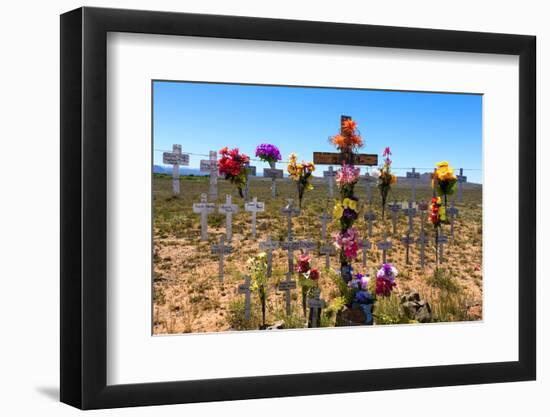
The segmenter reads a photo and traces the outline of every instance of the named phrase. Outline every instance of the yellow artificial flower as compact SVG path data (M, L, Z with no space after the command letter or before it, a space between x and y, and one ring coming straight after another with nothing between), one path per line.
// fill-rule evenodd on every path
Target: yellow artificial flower
M446 210L444 206L440 206L438 212L439 210L439 216L442 222L446 220Z
M345 198L343 201L343 205L345 208L349 208L355 211L357 211L357 201L353 200L349 198Z
M342 217L344 209L340 202L338 201L337 201L334 207L333 211L333 215L335 219L339 219Z
M391 182L392 185L397 183L397 179L396 175L393 175L392 173Z

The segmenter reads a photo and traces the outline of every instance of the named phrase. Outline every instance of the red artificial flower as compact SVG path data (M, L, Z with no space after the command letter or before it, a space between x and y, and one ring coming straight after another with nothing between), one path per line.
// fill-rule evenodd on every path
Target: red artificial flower
M310 270L309 278L313 280L318 280L320 275L318 269L313 268L313 269Z

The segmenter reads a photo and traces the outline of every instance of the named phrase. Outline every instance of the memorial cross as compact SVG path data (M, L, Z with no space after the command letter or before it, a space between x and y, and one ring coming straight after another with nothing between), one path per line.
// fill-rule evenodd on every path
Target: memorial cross
M255 176L256 176L256 168L255 166L251 166L248 164L245 165L246 175L245 189L244 191L245 201L249 201L249 196L250 178L248 177Z
M326 213L326 210L324 210L322 216L321 214L320 218L322 222L322 230L321 228L322 235L321 237L323 241L326 240L327 225L327 221L328 222L332 220L332 216L331 215Z
M226 234L227 240L232 240L232 218L234 214L238 212L238 207L236 204L232 204L232 199L231 195L226 195L226 204L220 204L218 210L220 214L225 214L226 220Z
M257 201L257 197L254 197L252 201L253 202L249 202L245 203L245 211L248 211L252 213L252 220L251 224L252 236L254 238L256 238L256 218L257 212L264 212L265 210L265 206L264 202L259 202Z
M444 244L448 243L448 239L446 235L441 231L440 232L437 237L437 243L439 246L439 263L443 263L444 262L443 258L443 254Z
M300 209L298 208L293 207L293 199L288 199L288 203L287 206L281 209L280 212L287 217L288 239L289 240L293 239L292 238L292 217L298 216L300 213Z
M220 282L223 282L224 276L224 255L227 254L232 253L232 247L228 245L225 245L225 237L221 235L219 244L215 244L211 246L211 253L219 256L219 278Z
M209 195L211 199L215 201L218 196L218 187L217 189L219 171L218 173L217 152L215 151L209 151L209 160L200 160L200 172L209 172Z
M325 301L320 298L320 289L316 287L313 291L313 297L308 299L308 306L310 310L311 322L311 327L318 327L318 311L325 307Z
M423 201L422 201L418 203L418 208L421 213L421 232L424 232L425 223L426 215L427 212L429 207L427 202Z
M447 208L446 210L446 214L450 219L450 233L451 241L454 241L454 224L455 218L458 214L459 210L455 207L455 204L453 200L451 203L451 207Z
M387 257L387 250L391 249L392 247L392 242L388 240L387 239L387 235L388 234L384 233L384 240L377 242L377 246L378 250L382 250L383 254L383 263L386 263Z
M408 202L408 207L402 210L404 214L404 215L408 216L408 234L411 234L413 231L413 218L416 214L416 209L414 206L413 200Z
M396 232L397 222L397 217L398 213L401 209L401 205L395 201L393 203L388 206L388 207L392 213L392 223L393 233L395 236Z
M179 169L179 165L185 166L189 165L189 154L182 154L182 149L181 145L177 144L173 144L173 148L172 152L163 152L163 164L172 165L172 186L174 195L180 195Z
M337 172L333 170L333 166L329 166L328 171L323 171L323 174L325 178L327 178L329 193L329 197L332 199L334 196L334 178Z
M363 268L365 268L367 264L367 251L371 249L372 245L369 239L361 239L359 243L359 248L363 249L362 250L362 264Z
M333 244L328 244L320 247L319 254L325 256L325 268L328 269L330 268L330 256L336 254L336 249Z
M409 257L409 249L411 244L414 244L414 238L409 235L411 234L407 234L407 235L402 237L401 242L405 245L406 249L406 264L410 264Z
M417 242L420 246L420 260L421 268L424 268L425 262L425 247L428 242L428 238L423 230L420 233L419 237L417 238Z
M375 213L371 211L368 212L364 214L364 218L368 223L368 237L372 237L372 224L376 217Z
M276 198L276 179L279 178L283 178L283 174L284 174L283 170L275 168L275 164L273 162L273 167L269 168L264 168L264 177L271 178L272 182L271 186L271 190L272 198Z
M460 203L462 203L462 193L463 183L467 182L467 177L463 175L463 168L460 168L459 171L459 175L457 175L458 187L458 193L457 198Z
M215 208L215 203L207 203L207 194L201 194L200 203L193 203L193 213L200 213L201 217L201 241L208 241L207 229L208 225L207 221L208 215L214 212Z
M292 279L292 273L290 270L286 275L286 281L281 281L278 285L278 291L285 291L286 311L287 316L290 316L291 312L291 290L296 289L296 281Z
M420 173L416 172L414 167L413 167L411 172L406 172L406 178L411 179L411 200L414 201L416 200L416 183L417 181L420 177Z
M273 250L277 249L279 246L279 242L277 241L273 241L271 237L272 236L268 236L266 240L259 243L259 246L261 250L265 250L267 253L267 276L271 278L272 272L272 256Z
M248 321L250 320L251 302L251 288L250 290L251 282L251 277L249 276L245 276L245 280L244 284L240 284L238 288L238 293L240 294L244 294L245 296L245 320Z

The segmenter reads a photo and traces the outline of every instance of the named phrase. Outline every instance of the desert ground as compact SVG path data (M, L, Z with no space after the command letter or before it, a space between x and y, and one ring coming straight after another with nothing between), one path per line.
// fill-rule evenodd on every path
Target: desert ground
M218 277L218 256L211 254L210 248L225 232L225 216L216 212L208 216L208 242L200 242L200 215L192 212L192 203L199 202L201 193L208 193L208 177L186 176L180 178L181 195L173 197L171 179L168 175L154 174L153 185L153 334L169 334L247 330L260 329L260 303L252 293L251 320L244 320L244 297L236 290L243 281L247 258L261 252L258 244L270 235L273 240L287 240L287 219L279 212L291 197L297 202L296 185L286 178L277 181L278 196L271 199L270 179L259 177L251 178L250 196L266 203L266 211L257 214L257 238L251 237L251 213L244 211L244 202L230 183L219 178L217 204L224 203L226 194L232 194L234 203L239 205L239 212L233 216L233 238L229 243L234 251L225 257L225 282L220 283ZM392 236L391 213L386 209L386 219L382 221L380 197L376 186L372 187L372 209L376 214L371 241L374 247L369 251L366 271L361 267L361 253L354 265L355 272L369 273L373 278L382 262L382 252L376 249L375 243L383 238L385 230L393 243L393 249L387 252L387 260L399 269L396 290L392 296L377 302L374 311L375 325L415 323L404 318L399 296L414 291L431 304L434 322L478 320L482 319L482 189L480 185L465 184L462 203L455 203L460 212L455 220L454 240L450 240L450 226L445 224L444 229L449 238L439 270L435 272L434 232L426 217L425 229L431 241L426 248L426 264L423 270L420 265L418 244L410 247L410 265L405 263L405 246L399 241L407 232L408 218L400 213L398 219L397 234ZM307 326L302 311L299 289L292 291L292 315L286 316L284 293L277 290L277 283L284 279L288 268L287 251L278 249L273 252L273 274L269 282L267 309L267 324L279 323L280 328L301 328ZM335 199L329 199L326 179L314 178L314 190L306 191L300 216L292 218L294 238L313 240L321 244L321 215L324 209L331 215ZM314 249L312 264L321 271L319 284L326 305L321 320L321 327L334 327L339 295L335 282L338 278L339 261L337 255L331 257L331 270L325 270L325 258ZM366 184L362 178L355 189L362 207L355 227L367 238L367 223L362 216L369 208L366 203ZM390 193L388 201L404 202L411 197L410 185L397 182ZM429 201L432 193L428 183L417 184L416 201ZM413 237L417 238L421 225L421 217L418 211L414 221ZM335 224L328 223L328 241L336 230ZM338 190L335 184L334 191L336 198Z

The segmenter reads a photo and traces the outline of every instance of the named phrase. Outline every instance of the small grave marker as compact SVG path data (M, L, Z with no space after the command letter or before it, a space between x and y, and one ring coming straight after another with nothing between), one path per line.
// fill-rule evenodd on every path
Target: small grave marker
M272 198L276 198L276 179L279 178L283 178L283 174L284 174L283 170L275 168L275 164L273 164L273 167L269 168L264 168L264 177L271 178L272 182L271 186Z
M245 198L245 201L249 201L249 197L250 177L252 176L256 176L256 168L255 166L251 166L247 164L246 166L245 164L246 174L246 178L244 194Z
M281 281L278 285L278 291L285 291L286 311L287 316L290 316L291 312L291 290L296 289L296 281L292 279L292 272L289 271L286 275L286 281Z
M256 218L257 212L264 212L265 210L265 206L264 202L259 202L257 201L257 197L254 197L252 201L252 202L245 203L245 211L248 211L252 213L252 220L251 224L252 232L252 237L256 239Z
M407 234L407 235L402 237L401 242L405 245L406 249L406 264L410 264L409 257L409 253L410 245L413 244L414 244L414 238L409 235L411 234Z
M185 166L189 165L189 154L182 154L182 149L181 145L177 144L173 144L173 148L172 152L163 152L163 164L172 165L172 186L174 195L180 195L179 169L179 165Z
M322 223L321 236L321 240L326 240L327 225L327 221L328 222L332 220L332 216L331 215L326 213L326 210L324 210L322 215L320 217Z
M308 299L308 306L310 310L311 323L311 327L318 327L318 322L317 317L318 319L319 312L325 305L325 301L320 298L320 289L316 287L313 291L313 297Z
M210 199L215 201L218 196L218 190L217 186L218 182L218 174L217 151L209 151L209 160L200 160L200 172L209 172L209 193Z
M366 183L365 181L366 191L366 199L369 204L372 203L372 185L375 181L374 177L372 177L368 171L365 175Z
M225 245L225 237L221 235L220 239L219 244L215 244L211 246L211 253L219 256L219 278L220 282L223 282L224 276L224 255L231 253L233 248L229 245Z
M293 206L293 199L288 199L288 203L287 206L281 209L281 214L285 215L287 217L288 239L289 240L293 239L292 238L292 217L298 216L300 213L300 209Z
M397 217L398 213L401 209L401 205L395 201L393 203L388 206L392 214L392 225L393 233L395 236L396 232L397 222Z
M421 268L424 268L425 264L425 247L428 242L428 238L423 230L422 229L416 243L420 245L420 260Z
M330 269L330 256L336 254L336 249L333 244L328 244L320 247L319 254L325 256L325 267L326 269Z
M200 203L193 203L193 212L201 214L201 241L208 241L207 229L208 225L207 221L208 215L214 212L215 208L215 203L207 203L207 194L201 194Z
M370 211L366 213L365 212L364 218L368 223L368 237L372 237L372 231L373 227L372 226L373 222L376 218L376 216L374 212Z
M244 294L245 296L245 320L248 321L250 320L251 295L251 291L250 287L251 283L251 277L249 276L245 276L245 280L244 284L240 284L238 288L238 293L240 294Z
M413 167L411 172L406 172L406 178L411 179L411 199L412 201L416 201L416 183L417 181L420 177L420 173L416 172L414 167Z
M462 203L462 193L463 183L467 182L467 177L463 175L463 168L460 168L459 171L459 175L457 175L458 187L458 191L457 196L458 202Z
M383 263L386 263L387 257L387 251L391 249L392 247L392 242L387 239L387 235L388 234L384 233L384 240L377 242L377 246L378 250L382 250L383 254Z
M300 249L304 249L306 252L315 248L316 246L315 242L311 241L294 241L290 239L289 240L281 243L281 248L288 251L288 266L289 272L292 272L294 268L294 257L293 252Z
M371 249L372 245L370 241L367 239L362 239L359 243L359 248L361 248L362 252L362 264L363 268L365 268L367 264L367 251Z
M232 215L238 212L238 207L236 204L232 204L232 199L231 195L226 195L226 204L220 204L218 210L220 214L225 214L226 218L226 234L227 240L232 240Z
M279 242L275 241L272 240L271 236L268 236L266 240L259 243L259 245L260 249L265 250L267 253L267 276L271 278L272 272L272 252L279 247Z
M408 216L408 234L412 234L413 230L413 218L416 214L416 208L414 207L414 203L411 201L408 202L408 207L402 210L404 214L404 215Z
M459 210L455 207L455 204L453 200L451 203L451 207L447 208L446 210L446 214L450 219L450 233L451 241L454 241L454 224L455 218L458 214Z
M329 191L329 197L332 199L334 196L334 178L337 172L333 170L333 166L329 166L328 171L323 171L323 174L325 178L327 178L328 187Z

